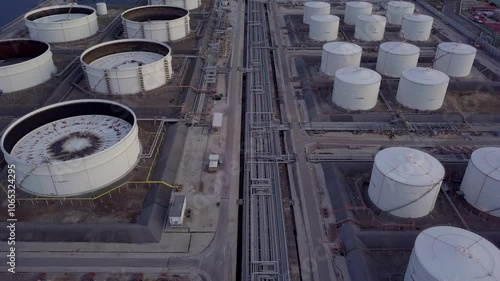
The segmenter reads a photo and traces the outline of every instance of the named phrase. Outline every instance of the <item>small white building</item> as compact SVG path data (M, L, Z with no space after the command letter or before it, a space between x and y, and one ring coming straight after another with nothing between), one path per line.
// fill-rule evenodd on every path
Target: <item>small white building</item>
M221 128L222 127L223 119L223 113L217 113L217 112L213 114L212 127L212 128L217 129Z
M181 227L183 223L184 216L186 207L186 196L184 195L177 195L174 197L174 201L170 208L169 223L171 227Z
M220 159L219 155L215 154L211 154L210 156L209 154L209 158L208 171L213 172L217 171L219 164L219 159Z

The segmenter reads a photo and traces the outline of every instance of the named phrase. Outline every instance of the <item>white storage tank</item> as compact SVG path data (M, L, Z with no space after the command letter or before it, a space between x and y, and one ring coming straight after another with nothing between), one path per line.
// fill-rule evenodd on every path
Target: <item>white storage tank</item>
M401 76L401 72L405 69L412 68L417 66L420 50L417 46L408 43L400 42L385 42L380 45L378 55L376 66L376 70L381 74L386 76L393 77L397 78Z
M405 218L418 218L428 215L433 209L445 172L444 168L440 162L430 155L424 152L415 149L404 147L391 147L378 152L375 157L368 193L371 200L378 208L395 216Z
M434 68L439 70L443 72L452 77L464 77L469 75L471 71L472 67L477 51L477 49L469 45L461 43L453 42L445 42L439 44L436 52L434 64Z
M429 39L431 33L433 22L433 18L430 16L419 14L407 14L403 16L402 25L401 30L403 38L407 40L414 41L425 41Z
M475 150L472 154L461 185L461 189L464 193L466 201L468 202L477 209L495 216L500 217L500 148L496 147L486 147Z
M371 15L358 15L357 20L355 26L355 30L354 37L359 40L366 41L378 41L382 40L384 35L386 23L386 18L383 16L369 14Z
M314 1L312 2L305 2L304 4L304 8L303 23L308 24L308 26L311 22L311 17L314 15L318 14L322 14L326 15L330 14L330 10L331 8L330 4L325 2Z
M101 16L103 15L107 15L108 11L107 12L107 7L106 3L102 2L98 2L100 3L96 3L96 5L97 15Z
M372 13L373 5L370 3L362 1L354 1L352 2L347 2L344 17L344 23L349 25L353 25L356 24L358 14L359 15L366 14L370 14Z
M334 76L336 71L342 68L349 67L356 67L360 66L361 59L362 53L362 48L356 44L345 42L333 42L323 44L320 70L327 75Z
M73 41L83 39L91 36L97 33L98 29L96 10L92 7L77 5L62 5L58 6L53 6L34 10L25 14L24 19L30 35L30 39L38 40L49 43L56 43Z
M332 41L337 39L339 27L339 17L332 15L316 14L311 17L311 20L309 32L309 38L319 41Z
M403 70L401 76L398 87L396 98L399 103L409 108L419 110L437 110L442 106L446 93L449 82L449 77L441 71L429 68L417 67Z
M334 81L332 96L332 101L340 107L350 110L368 110L372 108L376 105L381 81L381 76L376 72L367 68L355 67L346 67L336 71Z
M500 250L492 243L480 236L472 232L459 228L447 226L439 226L429 228L423 231L417 236L404 279L404 281L469 281L473 280L482 281L493 281L500 280Z
M172 77L172 67L171 63L172 59L171 50L169 46L158 41L153 41L141 39L123 39L106 42L96 45L84 51L80 57L81 63L89 85L90 89L98 93L114 95L131 94L135 94L153 90L162 86Z
M148 6L142 6L130 9L122 13L121 17L124 28L124 32L129 39L137 38L167 42L179 40L187 36L190 31L190 20L189 11L183 8L166 6L164 5L152 5Z
M65 197L85 194L107 186L126 175L137 163L141 149L138 133L137 118L131 109L118 103L104 100L86 99L53 104L39 109L20 118L6 129L1 139L1 148L7 163L16 165L16 181L21 189L34 195L46 197Z
M174 7L178 7L190 10L196 9L201 6L201 0L148 0L148 5L165 5Z
M52 75L56 73L56 68L54 64L51 49L48 43L26 39L11 39L0 41L0 90L4 93L10 93L26 89L43 83L51 79Z
M413 14L413 13L415 9L415 4L409 2L403 1L390 1L389 3L388 1L386 15L388 23L394 25L401 25L402 21L403 15L408 14Z

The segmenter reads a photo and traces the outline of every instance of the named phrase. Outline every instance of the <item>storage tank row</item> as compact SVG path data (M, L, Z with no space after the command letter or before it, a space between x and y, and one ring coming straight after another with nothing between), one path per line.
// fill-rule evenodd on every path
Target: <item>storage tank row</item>
M398 217L409 218L418 218L428 215L433 210L445 173L444 169L441 163L429 154L415 149L404 147L392 147L382 150L376 154L373 166L368 193L371 202L381 210ZM472 154L462 181L460 188L464 195L465 200L473 207L494 216L500 217L500 147L485 147L475 150Z
M420 51L417 46L402 42L385 42L380 45L376 65L377 72L388 77L400 78L396 98L399 103L411 109L420 110L436 110L442 107L451 77L462 77L470 74L476 53L476 48L460 43L447 42L439 44L434 61L434 68L417 67ZM362 48L356 44L344 42L331 42L323 45L320 70L330 76L336 76L337 71L346 67L360 67ZM351 110L366 110L365 104L357 106L353 105L337 104L338 98L332 95L332 100L340 107ZM355 96L359 94L354 91L357 85L353 82L350 93ZM362 103L358 96L355 100ZM334 90L332 94L340 94Z
M350 25L355 25L355 33L354 37L359 40L368 41L380 41L383 37L386 24L396 25L400 25L403 38L413 41L424 41L428 39L431 32L433 21L432 17L424 15L413 14L415 7L413 3L401 1L392 1L388 2L385 16L371 14L374 6L370 3L361 1L353 1L347 2L344 15L344 23Z
M190 18L188 9L162 5L151 5L129 9L121 14L124 30L124 35L132 40L119 40L103 43L90 48L82 54L80 59L91 90L104 94L135 94L155 89L165 84L172 77L171 56L170 47L160 42L166 42L184 39L190 33ZM91 7L78 5L72 5L54 6L35 10L25 14L25 21L32 39L36 40L15 39L1 41L0 66L0 91L7 93L23 90L43 83L49 80L56 71L53 61L49 43L69 42L86 38L95 34L98 30L96 14L107 14L107 9L105 3L98 3L97 11Z

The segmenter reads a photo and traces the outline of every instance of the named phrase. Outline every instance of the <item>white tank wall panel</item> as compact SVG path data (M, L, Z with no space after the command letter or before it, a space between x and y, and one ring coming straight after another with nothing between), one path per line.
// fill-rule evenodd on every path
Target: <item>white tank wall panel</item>
M312 1L314 2L305 2L304 4L304 8L303 23L308 24L308 26L311 22L311 17L314 15L318 14L322 14L326 15L330 14L331 7L329 3L316 1Z
M148 0L148 5L164 5L183 8L188 10L192 10L197 8L201 6L201 0Z
M25 15L25 25L27 26L31 39L38 40L49 43L53 43L68 42L83 39L91 36L97 33L98 29L96 10L91 7L77 5L72 8L76 10L78 8L87 10L92 14L76 13L68 14L66 11L65 13L46 16L33 20L29 19L39 13L50 13L50 10L56 10L62 7L68 9L68 6L54 6L35 10L30 12Z
M344 23L349 25L353 25L356 24L357 18L358 15L367 14L371 14L372 12L373 6L371 3L360 1L354 1L352 2L347 2L344 17Z
M486 147L475 150L472 154L461 185L461 190L464 192L465 198L471 205L480 210L491 214L492 215L500 217L500 148L494 147Z
M409 2L401 1L390 1L387 5L386 17L389 24L397 25L401 25L402 21L403 15L408 14L413 14L413 13L415 9L415 4Z
M402 24L401 28L403 37L407 40L414 41L425 41L429 39L431 33L433 22L433 18L429 16L420 14L407 14L403 15Z
M47 45L47 50L42 54L36 57L26 61L14 64L4 66L0 66L0 89L5 93L10 93L30 88L48 81L56 71L56 68L53 62L52 53L48 44ZM4 42L8 42L11 40L6 40ZM29 39L24 41L30 41Z
M417 236L405 275L404 281L468 281L472 280L483 281L493 281L500 280L500 250L492 243L480 236L472 232L459 228L446 226L430 227L423 231Z
M434 68L443 72L450 76L455 77L464 77L469 75L471 71L472 67L477 51L477 49L469 45L461 43L449 42L439 43L436 53L435 57Z
M323 44L321 61L320 70L327 75L334 76L336 71L342 68L349 67L356 67L360 66L361 59L362 53L362 48L356 44L345 42L332 42Z
M400 77L401 73L404 69L412 68L417 66L420 50L417 46L411 44L400 42L385 42L380 45L378 55L376 66L376 70L381 74L391 77L395 77L396 78Z
M185 19L183 18L171 21L161 21L139 22L124 20L123 24L126 29L127 37L131 39L140 38L142 39L155 40L163 42L173 41L181 39L187 36L189 32L189 16Z
M411 109L424 110L436 110L442 107L448 86L449 81L449 77L442 72L434 69L419 67L412 68L403 70L401 76L398 87L396 98L399 103Z
M382 40L384 35L386 23L386 18L382 16L376 15L358 15L357 20L355 26L355 30L354 37L359 40L366 41L378 41Z
M16 165L16 177L21 189L38 196L53 197L64 197L85 194L106 186L121 178L135 166L139 158L141 150L138 134L137 119L131 110L127 108L123 115L128 121L112 116L117 105L123 111L124 107L114 102L98 100L77 100L68 102L59 103L39 109L19 119L7 128L1 140L2 148L7 163ZM81 158L74 158L70 160L61 160L52 155L46 158L44 153L49 153L52 144L67 136L71 140L92 142L84 136L76 137L71 133L80 132L79 126L88 121L86 132L90 132L102 142L96 147L97 151ZM67 105L84 108L95 108L87 103L99 103L112 115L75 115L69 118L49 122L37 128L18 140L15 133L8 135L22 122L30 118L41 120L47 119L39 116L44 114L52 116L58 113L43 113L48 110L55 111ZM8 143L13 140L5 141L10 138L14 138L16 143L13 149ZM61 143L61 149L67 149L69 143ZM34 142L31 151L26 152L26 147L30 147L30 142ZM76 111L72 110L62 110L63 114ZM60 150L61 155L67 155L65 150ZM112 130L117 130L124 134L118 134ZM88 118L98 118L98 122ZM40 130L44 130L44 134L39 135ZM124 131L118 126L124 126ZM108 146L102 146L103 141ZM23 143L24 147L17 147ZM48 126L49 130L42 129ZM115 120L121 120L118 124ZM39 159L40 155L45 157Z
M376 72L369 69L358 67L346 67L336 71L335 75L334 84L332 95L332 101L337 105L345 109L352 110L368 110L372 108L376 105L381 81L381 76Z
M318 14L312 16L309 31L309 38L320 41L332 41L337 39L339 27L339 17L332 15L328 15Z
M395 216L407 218L416 218L428 215L433 209L444 175L444 169L440 162L430 155L419 150L403 147L394 147L385 149L377 153L373 167L368 193L371 200L378 208Z
M96 7L97 15L101 16L103 15L107 15L108 11L107 12L107 7L106 3L102 2L98 3L96 3Z

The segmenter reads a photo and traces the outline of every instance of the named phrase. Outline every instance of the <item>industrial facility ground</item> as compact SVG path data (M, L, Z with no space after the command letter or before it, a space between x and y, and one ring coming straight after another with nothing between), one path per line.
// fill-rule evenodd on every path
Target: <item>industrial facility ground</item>
M123 38L120 13L136 5L108 5L108 14L99 18L99 32L89 39L66 43L51 44L51 49L58 72L51 80L39 86L0 97L0 132L14 120L42 106L69 100L102 98L119 102L131 107L139 119L139 132L142 148L141 160L128 175L106 188L74 198L40 198L19 191L17 198L18 234L16 248L18 257L17 272L24 272L15 277L11 274L0 273L0 280L36 280L43 274L47 280L79 280L91 277L97 280L141 280L210 280L231 280L235 273L236 265L239 151L239 125L241 101L233 87L238 84L234 71L229 75L228 63L241 64L239 56L229 62L230 40L240 44L242 34L236 35L231 32L231 24L243 26L236 5L230 18L227 8L217 14L211 7L220 6L220 2L203 0L200 8L190 11L191 33L184 39L167 43L172 49L172 65L174 76L164 87L141 94L127 96L99 95L89 88L80 65L80 54L89 47L102 42ZM186 195L190 216L184 219L183 227L170 227L167 222L170 198L178 194ZM3 39L28 36L22 18L3 29L0 35ZM208 154L218 154L226 162L215 172L208 172ZM225 112L224 127L217 131L210 127L212 112ZM217 63L218 75L204 69L210 69L211 57ZM183 189L177 191L160 183L181 184ZM2 178L6 178L6 162L0 159ZM61 1L46 1L40 6L51 6ZM7 252L7 244L1 243L0 252ZM1 192L2 203L7 193ZM233 96L228 98L228 86ZM217 48L209 48L215 41ZM130 260L123 264L123 256ZM87 257L93 257L89 265ZM32 230L35 225L40 231Z
M138 165L125 177L98 192L73 198L41 198L19 191L16 214L18 220L17 265L18 277L0 271L0 280L89 280L240 280L245 265L241 265L245 244L270 244L276 240L286 246L287 260L251 265L252 270L273 271L283 262L288 265L288 280L402 281L415 240L420 231L431 226L450 225L472 230L500 246L500 219L475 210L463 198L458 188L471 153L477 148L500 145L500 62L479 48L471 74L463 78L451 78L443 107L435 111L416 111L401 106L395 99L399 79L383 77L377 104L372 110L361 112L343 110L332 103L332 79L319 71L323 43L308 39L309 27L302 23L304 6L300 2L234 1L223 7L222 1L202 0L202 6L190 12L191 33L187 38L170 43L174 76L166 85L151 91L131 96L101 95L89 87L80 64L80 54L89 47L104 42L124 38L120 14L135 5L108 5L108 15L99 17L99 31L92 39L50 45L58 72L46 83L26 90L0 96L0 133L18 118L38 108L63 101L101 98L122 103L130 107L138 116L142 151ZM424 150L442 162L446 170L445 187L440 192L433 212L420 219L400 219L382 212L368 199L367 190L375 155L383 148L404 146ZM466 42L466 37L437 18L429 41L413 43L421 49L418 66L431 66L439 42ZM255 187L257 192L269 191L278 182L277 193L281 204L257 205L267 207L264 213L249 225L244 224L245 192ZM248 114L251 92L269 86L272 104L254 102L266 112L249 112L269 116L269 124L252 123ZM248 62L249 49L262 49L269 61L269 85L254 85L248 78L251 72L259 73L259 62ZM167 218L174 195L186 195L188 213L181 227L170 227ZM361 66L375 70L379 42L357 42L363 49ZM266 184L264 178L245 179L253 161L277 168L273 179ZM344 5L332 4L332 14L341 17L338 41L353 42L354 27L342 22ZM260 13L266 20L259 23L269 32L255 39L245 38L249 17ZM28 37L23 20L19 19L0 32L0 39ZM276 234L252 237L252 242L244 240L258 228L269 229L276 226L284 228L284 238ZM276 155L256 156L260 147L248 142L259 138L269 141L266 146L277 148ZM387 25L383 42L400 40L399 27ZM213 154L221 156L217 170L208 170L208 157ZM222 128L211 127L212 115L217 112L224 115ZM0 179L7 179L6 161L0 157ZM267 217L273 207L284 217L282 221ZM6 261L7 243L0 243L1 263ZM372 1L375 14L384 12L377 1ZM421 13L430 14L418 0L415 4ZM6 213L0 213L0 226L5 228ZM0 190L0 202L6 206L6 193ZM61 4L56 0L49 0L41 5ZM249 13L250 4L259 7ZM170 187L181 184L180 191ZM0 181L4 191L6 181Z

